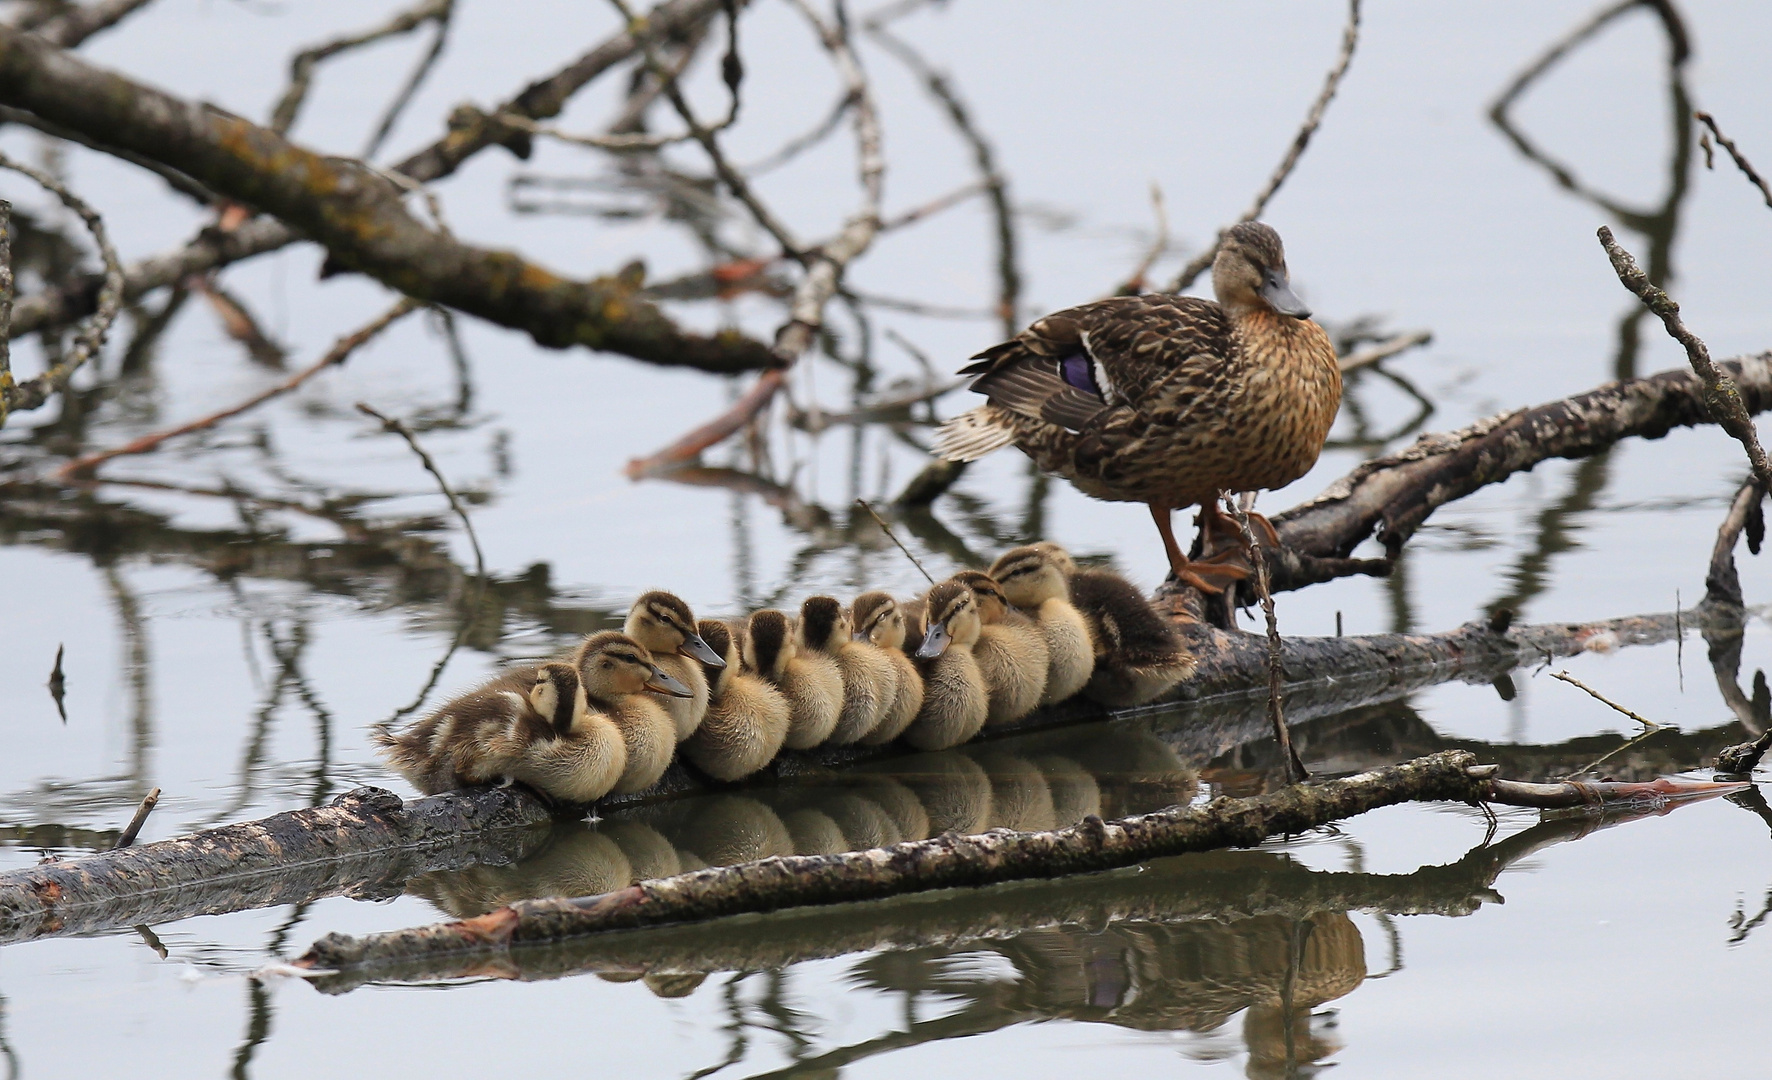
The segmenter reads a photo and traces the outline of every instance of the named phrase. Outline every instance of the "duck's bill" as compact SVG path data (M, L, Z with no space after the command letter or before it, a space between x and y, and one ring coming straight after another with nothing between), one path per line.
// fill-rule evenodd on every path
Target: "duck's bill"
M652 692L680 698L688 698L693 696L692 691L684 684L670 675L655 664L652 668L652 675L645 685L645 689Z
M871 641L870 632L866 629L857 629L852 632L852 642L862 642Z
M1277 273L1270 272L1259 291L1262 298L1278 313L1301 319L1311 316L1311 311L1293 291L1287 278Z
M946 625L938 623L929 627L921 644L916 653L917 658L930 659L940 656L946 649L951 639Z
M700 635L691 635L678 650L682 654L719 669L726 666L724 658L714 651Z

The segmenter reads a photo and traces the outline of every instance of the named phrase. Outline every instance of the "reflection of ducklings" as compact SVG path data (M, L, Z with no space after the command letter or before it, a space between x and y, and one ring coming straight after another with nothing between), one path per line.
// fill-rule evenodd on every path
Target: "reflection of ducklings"
M1025 546L1006 551L991 567L990 574L1000 585L1004 595L1011 605L1033 617L1049 648L1048 683L1041 704L1054 704L1068 699L1083 690L1093 674L1096 654L1087 621L1070 600L1070 591L1061 562L1053 556L1050 546Z
M915 719L922 706L924 693L923 677L904 650L907 639L907 620L902 606L888 593L874 591L858 596L852 606L853 634L858 641L864 640L879 648L896 670L895 694L875 729L861 740L866 745L881 745L896 739Z
M831 817L816 807L802 806L782 814L781 818L792 839L794 853L801 855L837 854L847 850L847 842L841 829Z
M597 823L597 830L615 843L629 862L634 882L673 876L683 871L682 861L677 850L663 834L644 822L627 818L607 818Z
M479 865L452 871L436 871L408 880L406 892L425 898L453 918L473 918L518 900L559 896L576 897L599 895L626 887L635 879L629 862L614 841L581 823L557 823L543 846L514 865L502 866Z
M1053 802L1054 827L1061 828L1076 824L1088 815L1101 815L1103 805L1100 786L1091 774L1071 759L1054 754L1045 754L1031 759L1045 777Z
M513 668L451 702L399 735L378 730L374 736L395 767L428 794L456 787L505 779L523 782L552 799L588 804L606 794L626 764L620 733L608 717L589 708L578 670L571 664L552 662L535 667Z
M641 981L659 998L678 998L687 997L707 979L707 972L687 972L685 973L647 973Z
M855 785L858 791L879 807L891 822L900 841L926 839L931 835L929 814L914 792L892 776L873 772L860 771L850 773L845 779Z
M1173 748L1150 732L1135 726L1108 725L1090 736L1063 740L1056 749L1088 771L1096 779L1105 817L1115 818L1147 813L1191 802L1199 789L1198 772L1178 755Z
M990 777L980 765L962 752L947 751L916 755L894 763L894 774L918 799L928 818L927 835L938 836L950 831L966 834L983 832L990 827L992 814L992 787Z
M687 849L708 866L725 866L794 853L794 844L788 830L773 810L757 800L746 796L722 794L697 800L695 814L671 837L680 849Z
M1056 818L1052 795L1042 771L1026 759L1002 749L994 749L974 755L989 776L992 793L992 826L1023 831L1049 830L1055 827Z
M665 703L665 707L674 722L677 741L685 740L701 722L707 710L710 692L703 664L718 670L725 662L698 634L696 621L688 605L672 593L654 589L635 600L622 630L652 653L653 662L689 689L689 696Z
M989 689L990 705L986 725L995 725L1019 719L1036 709L1044 695L1050 656L1044 636L1032 620L1010 606L997 582L984 572L963 570L952 578L965 584L974 593L982 626L979 640L972 650Z
M954 580L935 585L926 598L930 625L916 654L924 663L925 696L921 711L905 733L904 740L920 750L947 749L971 739L983 725L990 708L988 689L972 650L982 629L977 602L969 588Z
M816 804L840 829L845 841L843 850L863 850L896 844L904 838L893 819L877 802L848 787L834 785L817 791Z
M844 689L844 699L838 722L826 740L829 744L848 745L869 736L878 726L897 691L897 670L883 652L868 642L853 639L851 619L838 600L828 596L814 596L803 602L800 619L801 643L810 651L831 657L837 663Z
M690 696L690 689L653 662L648 651L632 638L610 630L587 637L576 655L577 665L593 703L613 720L626 745L626 766L611 791L614 795L638 792L655 784L672 760L676 743L673 719L651 694L665 694L680 698Z
M1089 622L1096 652L1095 670L1084 694L1107 707L1128 707L1148 703L1194 674L1198 663L1168 620L1159 614L1137 588L1119 574L1103 569L1079 569L1060 546L1047 542L1032 546L1046 553L1067 576L1072 602Z
M697 625L701 637L726 661L724 668L703 665L711 693L706 715L694 733L680 745L684 755L700 769L719 780L734 781L757 771L771 762L784 744L790 722L789 703L775 687L756 675L740 670L738 642L726 624L704 619Z
M843 701L843 686L840 672L833 658L819 654L802 654L787 616L778 610L764 610L751 615L744 638L744 664L774 685L786 698L790 711L790 724L784 745L798 750L821 745L837 724Z

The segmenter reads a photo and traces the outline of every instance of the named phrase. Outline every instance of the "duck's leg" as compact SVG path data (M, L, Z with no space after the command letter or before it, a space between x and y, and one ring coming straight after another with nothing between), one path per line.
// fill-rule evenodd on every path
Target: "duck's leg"
M1233 560L1240 558L1240 548L1215 553L1208 551L1201 560L1190 560L1182 553L1173 533L1171 508L1156 503L1148 504L1153 519L1161 535L1172 572L1178 581L1208 594L1219 594L1230 583L1247 577L1250 571L1247 565L1237 565ZM1223 581L1215 583L1211 578L1219 578Z

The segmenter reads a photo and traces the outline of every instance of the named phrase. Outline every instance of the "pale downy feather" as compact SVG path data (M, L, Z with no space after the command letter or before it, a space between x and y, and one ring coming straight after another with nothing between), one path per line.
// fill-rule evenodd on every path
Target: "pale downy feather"
M1015 442L1017 431L997 405L985 404L960 414L941 425L936 434L933 452L936 456L950 461L965 462L974 461Z

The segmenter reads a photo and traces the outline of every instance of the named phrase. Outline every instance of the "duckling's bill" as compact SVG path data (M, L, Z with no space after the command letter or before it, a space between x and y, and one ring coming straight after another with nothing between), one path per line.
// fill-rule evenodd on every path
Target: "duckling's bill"
M651 668L651 676L645 684L645 690L678 698L691 698L693 694L689 687L654 664Z
M690 634L679 648L679 653L706 664L716 669L723 669L726 665L724 658L711 648L699 634Z
M928 628L923 641L916 653L917 658L930 659L940 656L948 646L951 636L945 623L935 623Z

